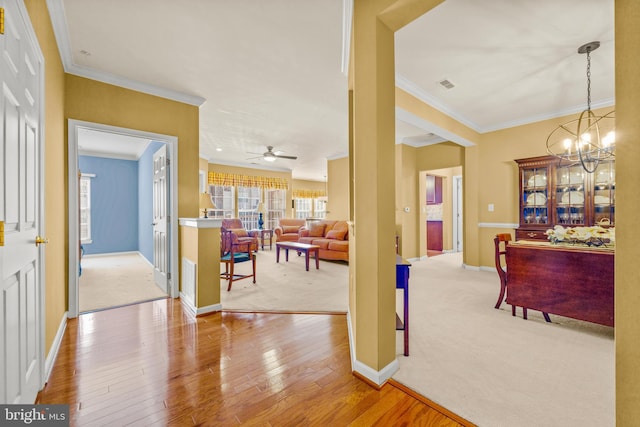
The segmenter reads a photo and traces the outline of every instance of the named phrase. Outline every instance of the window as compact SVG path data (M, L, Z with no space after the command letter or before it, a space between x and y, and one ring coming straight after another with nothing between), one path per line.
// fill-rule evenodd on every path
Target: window
M279 224L279 220L285 217L285 212L286 204L285 200L286 196L286 191L277 189L265 189L265 208L267 212L265 220L265 228L274 229Z
M279 178L212 172L208 173L209 192L216 207L209 216L213 218L239 218L242 222L244 227L249 230L258 228L259 213L257 211L260 202L264 203L264 227L272 229L279 224L279 219L285 217L285 210L287 206L286 199L288 184L286 179Z
M210 185L209 190L212 195L212 200L216 208L211 210L210 210L209 218L233 218L235 210L234 199L234 187L230 186L214 185Z
M257 211L258 205L261 199L261 189L257 187L246 187L240 186L237 187L238 193L238 216L242 222L242 223L246 230L258 229L258 221L259 215Z
M81 174L80 181L80 239L82 244L88 244L92 242L91 237L91 181L89 179L96 176L92 174Z
M305 219L313 216L312 213L313 213L312 208L312 203L313 199L307 198L295 198L295 215L297 219Z
M326 212L327 198L325 197L322 197L314 199L314 210L313 217L316 218L325 218L326 216Z

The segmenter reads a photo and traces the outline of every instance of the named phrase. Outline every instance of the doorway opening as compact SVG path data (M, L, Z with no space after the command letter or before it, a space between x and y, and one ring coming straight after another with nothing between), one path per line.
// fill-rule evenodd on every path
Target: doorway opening
M177 262L177 246L174 242L177 235L177 178L177 162L171 162L177 156L177 138L171 136L69 119L69 279L69 317L76 317L80 312L107 308L104 303L84 305L80 303L81 294L80 287L93 286L92 292L97 290L98 282L85 283L93 277L87 268L99 269L106 264L117 276L111 280L112 288L117 292L117 282L126 290L112 300L115 306L126 305L127 273L139 285L138 281L150 276L151 286L140 295L134 292L128 303L168 296L178 297ZM142 276L129 269L136 265ZM93 197L87 198L87 182ZM160 201L160 209L153 203L156 199ZM163 158L156 153L166 153ZM158 175L157 169L165 169ZM159 195L159 188L165 192ZM87 298L92 294L84 293Z
M423 171L419 173L420 183L420 203L422 207L422 218L420 226L420 240L421 256L431 257L445 253L462 252L463 231L462 178L462 166Z

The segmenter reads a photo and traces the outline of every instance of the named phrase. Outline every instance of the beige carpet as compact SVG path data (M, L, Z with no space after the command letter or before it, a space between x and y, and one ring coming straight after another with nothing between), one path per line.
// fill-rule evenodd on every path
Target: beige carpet
M119 254L84 256L82 260L82 272L79 282L79 312L92 311L144 301L166 297L167 295L154 283L152 266L138 253L124 253Z
M529 310L529 320L523 320L519 309L517 318L512 317L510 306L503 304L500 310L493 309L500 288L497 273L485 271L472 271L461 268L462 258L460 254L447 254L412 263L410 278L410 357L402 356L402 334L397 332L397 351L400 368L394 379L480 426L499 427L559 426L564 427L606 427L615 425L614 339L611 328L551 315L552 324L545 323L539 312Z
M257 256L256 285L249 279L244 279L233 283L231 291L227 292L227 280L221 280L221 300L223 309L254 310L279 310L299 312L314 312L318 311L337 312L346 312L348 307L348 263L320 260L320 268L316 271L314 259L310 259L310 267L308 273L305 269L304 254L299 257L295 252L290 251L289 262L285 262L284 251L281 250L280 262L276 263L275 246L273 250L259 251ZM250 263L243 263L236 266L237 271L244 273L250 272Z

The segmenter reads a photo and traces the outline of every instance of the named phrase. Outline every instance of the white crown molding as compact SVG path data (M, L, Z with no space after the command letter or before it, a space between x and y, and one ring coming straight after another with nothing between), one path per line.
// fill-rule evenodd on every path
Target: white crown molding
M118 153L97 151L91 150L78 149L78 155L95 157L115 159L122 160L127 160L136 161L140 158L134 154Z
M435 108L443 113L477 132L481 133L480 128L477 124L463 116L460 115L440 100L434 97L423 89L402 75L396 73L395 81L396 87L400 88L421 101Z
M447 140L438 136L424 136L419 136L399 138L396 144L402 144L418 148L438 144Z
M579 113L585 110L586 105L581 105L545 114L537 115L517 120L499 123L494 125L483 128L479 132L484 133L491 132L509 128L533 123ZM594 109L610 107L615 105L615 98L609 98L596 102L592 102L591 108Z
M343 0L343 10L342 33L342 51L341 70L344 75L348 75L350 56L350 49L352 32L353 12L353 0Z
M578 113L585 109L585 105L577 106L544 114L532 116L516 120L498 123L490 126L482 127L455 112L453 109L428 93L423 89L402 75L396 73L396 86L425 103L433 107L470 128L481 134L551 119ZM610 107L615 105L615 98L609 98L592 103L592 109Z
M462 146L467 147L476 145L475 143L450 131L425 120L408 111L396 106L395 111L396 115L396 119L412 125L416 127L424 130L429 133L431 133L447 140L458 144Z
M67 26L65 10L62 0L46 0L50 15L54 32L63 66L66 73L75 75L133 90L199 107L206 102L206 99L198 96L188 95L183 93L117 76L74 64Z

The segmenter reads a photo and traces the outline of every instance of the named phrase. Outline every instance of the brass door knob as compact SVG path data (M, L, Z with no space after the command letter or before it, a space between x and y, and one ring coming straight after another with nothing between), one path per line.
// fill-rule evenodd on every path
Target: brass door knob
M40 236L36 236L35 243L36 246L38 246L41 244L46 244L48 243L48 239Z

